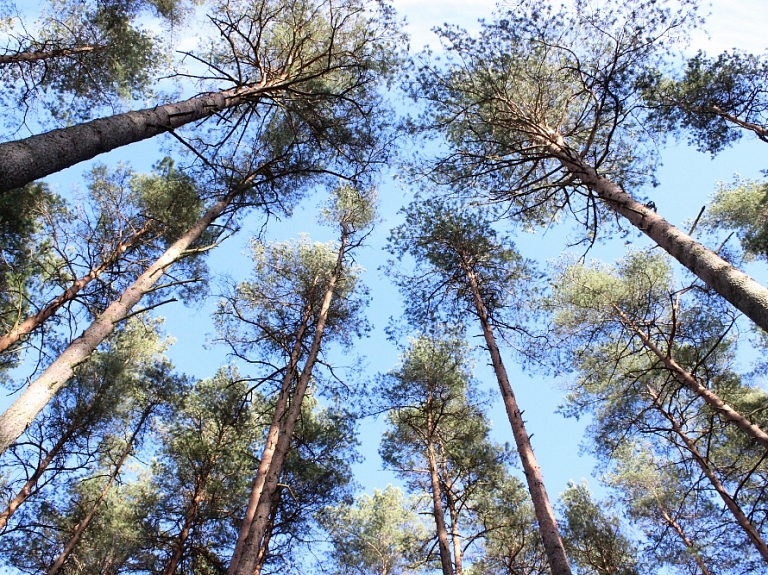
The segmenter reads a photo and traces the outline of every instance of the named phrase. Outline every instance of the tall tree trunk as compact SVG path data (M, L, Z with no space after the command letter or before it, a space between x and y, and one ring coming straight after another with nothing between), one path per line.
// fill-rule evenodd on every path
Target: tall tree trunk
M664 408L656 391L649 386L645 386L653 401L653 405L669 422L674 432L683 442L686 448L734 517L765 561L768 562L768 546L750 520L716 475L706 459L699 451L694 442L690 439L674 416Z
M341 237L341 242L335 267L331 276L319 311L313 339L305 364L293 394L291 404L284 424L281 429L273 457L256 508L256 512L237 563L231 561L227 575L253 575L258 555L264 536L282 468L289 449L294 429L301 410L301 405L309 383L314 365L318 356L329 309L333 298L335 287L341 275L348 237L348 233L345 227Z
M0 144L0 193L17 188L113 149L169 132L192 122L207 118L222 111L256 100L268 93L288 88L296 81L279 77L269 80L265 77L263 81L254 85L238 87L218 92L207 93L184 101L158 106L153 108L119 114L51 131L24 139Z
M564 168L583 184L596 193L606 206L625 218L688 269L765 331L768 331L768 289L668 222L654 211L637 201L616 184L601 176L576 153L568 147L562 135L551 133L548 140L542 139L549 150L560 162Z
M476 310L482 327L483 333L491 358L494 371L498 382L505 407L512 429L515 442L522 464L546 554L552 575L572 575L557 522L546 491L542 475L536 459L518 406L497 346L486 308L481 296L477 278L467 262L462 260L462 266L472 293Z
M82 420L70 423L67 428L57 441L46 454L44 458L40 460L34 472L0 515L0 531L4 528L10 519L17 510L26 500L29 496L46 469L76 432L82 428L85 423ZM101 395L101 388L94 395L85 407L84 415L87 419L91 411L96 404Z
M204 488L205 480L203 480L202 485L197 485L192 500L181 529L176 539L173 552L168 563L163 571L163 575L173 575L178 567L178 565L183 557L185 549L185 545L190 533L200 505L204 496Z
M427 414L427 427L429 431L426 438L431 491L433 506L433 513L437 532L439 556L443 575L454 575L453 565L452 564L447 530L445 522L445 514L442 501L442 492L440 486L440 481L436 457L431 437L432 423L431 414Z
M150 403L143 411L139 421L130 438L106 484L95 501L88 512L79 524L76 525L72 535L61 553L47 571L47 575L56 575L69 557L85 531L95 516L101 503L117 477L125 461L132 450L135 441L142 428L156 406L154 403Z
M102 341L111 333L117 323L125 317L140 300L160 279L167 268L184 255L184 251L191 245L226 208L241 191L234 190L213 206L192 226L190 230L175 242L125 290L118 299L111 303L97 319L76 339L65 350L17 399L0 417L0 454L4 452L25 430L61 387L72 377L75 367L85 361Z
M67 57L99 50L104 48L104 46L92 45L81 46L70 48L66 48L46 50L31 50L20 52L0 55L0 65L4 65L16 63L29 63L42 60L47 60L62 57Z
M270 513L270 517L265 530L265 534L259 550L253 575L261 575L269 550L269 546L274 530L276 518L282 494L282 490L278 489L276 492Z
M230 569L235 565L239 564L245 542L248 536L275 452L280 434L283 420L287 406L291 388L297 372L297 366L304 341L304 337L311 312L309 305L304 313L289 360L275 407L267 437L252 488L249 501L230 563Z
M450 485L444 484L446 499L446 506L448 510L451 521L451 541L453 549L453 560L455 575L463 575L463 559L461 538L458 527L458 511L456 507L456 502Z
M768 449L768 434L751 421L722 400L717 394L700 383L694 376L679 365L672 356L660 350L648 336L616 305L611 305L619 315L621 322L638 336L646 347L660 359L668 371L679 381L726 419L732 422L743 432L755 440L762 446Z
M63 306L74 299L79 292L108 268L116 263L122 255L138 243L141 238L148 232L148 226L145 225L127 240L119 245L108 258L99 265L91 269L89 273L78 279L74 283L36 314L27 318L15 326L7 333L0 337L0 354L4 351L37 328L52 316Z

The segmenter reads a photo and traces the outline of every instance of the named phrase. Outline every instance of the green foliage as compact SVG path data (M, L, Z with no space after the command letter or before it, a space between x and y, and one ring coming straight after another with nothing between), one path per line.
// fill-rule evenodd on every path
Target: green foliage
M425 62L411 86L412 95L427 106L419 127L447 142L447 150L434 160L428 160L418 171L462 197L486 196L507 203L509 213L533 226L548 225L561 211L568 210L588 229L586 240L593 241L600 224L610 225L606 210L591 195L577 189L567 167L561 164L557 149L594 167L601 175L630 190L650 181L656 161L654 145L643 145L655 136L644 126L641 95L634 82L649 67L657 66L697 21L695 2L684 0L673 5L653 0L638 0L620 4L576 2L571 9L536 0L528 0L497 14L492 21L484 22L475 36L457 27L442 27L437 30L448 56L445 62Z
M724 232L732 229L739 239L746 259L758 258L768 261L768 207L765 202L768 195L768 182L761 180L742 180L736 179L730 187L722 183L712 199L708 213L702 223L710 230L714 232Z
M564 520L562 532L569 558L577 565L577 573L592 573L602 575L638 575L639 565L634 545L620 530L619 519L616 515L608 515L603 505L596 503L593 499L585 482L578 485L570 483L568 488L561 496Z
M670 130L684 129L690 131L689 142L700 150L716 154L739 139L742 134L742 128L751 129L748 125L740 125L740 122L755 125L764 132L768 127L768 59L765 55L755 55L734 50L720 54L715 58L709 58L701 51L687 61L685 71L678 77L666 77L658 72L651 72L640 80L640 86L651 110L651 120Z
M515 307L516 322L522 320L526 309L525 300L531 296L534 273L531 262L522 258L508 238L497 234L489 217L475 209L436 198L428 198L412 203L403 210L405 222L391 231L387 249L401 260L406 256L414 257L415 265L412 273L395 275L395 281L406 296L406 313L417 325L433 316L448 315L452 320L477 314L467 273L475 275L483 302L492 320L504 323L505 311ZM398 272L394 263L390 263L390 272Z
M142 11L150 3L114 1L105 2L57 0L50 3L34 25L18 21L10 33L11 41L15 46L6 50L9 56L33 52L52 55L41 59L3 64L0 77L7 87L8 107L33 108L40 102L55 120L64 123L86 120L102 106L119 107L129 101L151 95L150 83L167 62L161 40L144 29L137 22ZM172 0L151 7L158 14L172 16L178 3Z
M334 573L365 575L406 575L419 572L419 554L423 540L429 531L415 511L415 501L406 499L401 490L389 485L382 491L375 489L372 496L367 494L358 497L355 505L341 505L326 509L323 515L322 522L329 535L332 547L330 552Z

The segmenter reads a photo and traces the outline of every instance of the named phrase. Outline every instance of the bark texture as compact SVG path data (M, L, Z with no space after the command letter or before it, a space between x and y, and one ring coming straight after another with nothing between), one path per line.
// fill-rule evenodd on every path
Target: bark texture
M478 281L470 267L465 263L464 270L472 293L475 306L482 327L484 338L490 354L494 371L497 378L505 408L511 425L516 446L523 468L545 550L552 575L571 575L571 571L559 529L529 437L498 348L486 308L480 293Z
M768 289L668 222L654 211L639 202L613 182L601 176L566 145L563 136L554 133L552 140L546 143L551 154L557 158L566 170L591 190L611 209L623 217L653 240L658 245L764 330L768 332Z
M443 575L454 575L452 563L444 511L437 464L434 447L431 438L427 437L427 448L434 517L437 531L439 553L442 571ZM432 427L431 417L428 416L428 429Z
M167 132L252 100L269 91L284 87L278 82L271 84L264 83L249 87L244 87L206 94L183 101L159 106L153 108L119 114L64 128L51 131L24 139L0 144L0 193L17 188L108 151Z
M16 400L0 417L0 453L4 452L26 429L62 386L72 377L75 367L87 360L100 343L111 333L117 323L125 317L140 300L162 277L165 269L179 259L187 248L191 245L224 210L238 193L233 191L209 209L191 229L172 245L128 287L118 299L111 303L99 317L76 339L65 350Z

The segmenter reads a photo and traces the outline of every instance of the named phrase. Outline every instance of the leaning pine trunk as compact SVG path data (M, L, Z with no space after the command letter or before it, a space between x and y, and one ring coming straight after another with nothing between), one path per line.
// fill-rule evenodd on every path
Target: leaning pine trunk
M738 523L762 557L764 561L768 562L768 546L749 518L744 512L734 498L727 490L720 480L715 474L708 461L699 451L695 444L687 435L678 421L662 405L658 394L651 387L645 386L652 398L654 407L669 421L675 433L683 442L686 448L734 517Z
M307 309L304 314L302 321L296 336L296 341L292 350L275 407L267 437L252 488L250 498L240 530L231 561L230 566L239 564L245 542L248 536L272 461L276 450L282 423L287 406L290 389L295 377L300 353L303 347L305 334L311 309Z
M32 50L21 52L0 55L0 65L19 63L27 63L63 57L69 57L102 49L105 47L89 45L69 48L46 50Z
M572 575L555 516L544 485L543 478L532 448L525 426L498 349L486 309L479 290L477 278L465 261L463 267L472 292L475 305L481 324L508 417L511 425L516 446L521 460L543 543L552 575Z
M347 242L346 229L342 235L335 268L327 286L318 316L314 337L302 372L291 399L291 404L277 442L267 476L257 504L254 518L249 527L244 524L241 529L249 529L237 563L233 559L227 571L227 575L253 575L256 568L259 553L264 537L278 487L279 478L289 449L296 423L301 412L301 407L311 376L313 368L318 356L329 309L332 301L336 284L341 275Z
M62 386L72 377L75 367L87 360L91 354L113 330L115 325L126 316L140 300L162 277L167 267L183 256L184 252L226 208L240 191L232 191L223 199L207 210L201 219L185 234L172 245L125 290L122 295L108 306L105 310L84 332L81 336L73 341L66 349L17 399L0 417L0 455L4 452L26 429Z
M616 184L601 176L578 155L567 146L562 135L552 134L552 141L546 142L550 152L558 159L565 169L587 187L595 192L605 205L626 219L728 301L764 330L768 332L768 289L668 222L654 211L637 201Z
M156 406L156 404L149 404L144 410L138 423L133 433L127 443L106 484L86 515L79 524L76 525L73 533L62 552L57 558L47 572L47 575L56 575L69 557L92 520L95 516L101 503L108 492L111 486L119 474L123 464L133 449L133 445L137 437L145 423Z
M204 94L184 101L158 106L154 108L124 113L44 133L20 140L0 144L0 193L17 188L113 149L144 140L175 129L253 100L268 92L284 88L284 80L279 78L270 83L266 81L251 86Z
M671 373L691 391L702 399L711 407L725 418L733 423L744 433L755 440L762 446L768 449L768 434L750 420L727 404L714 392L702 384L690 373L684 369L670 356L657 347L649 337L616 305L612 304L613 308L619 315L623 324L639 336L644 345L660 359L667 370Z
M0 354L4 351L37 328L50 318L63 306L74 299L80 291L107 269L116 263L123 254L137 244L142 237L147 234L148 228L146 224L126 241L117 246L111 255L99 265L91 269L89 273L78 279L68 288L36 314L27 318L15 326L7 333L0 337Z

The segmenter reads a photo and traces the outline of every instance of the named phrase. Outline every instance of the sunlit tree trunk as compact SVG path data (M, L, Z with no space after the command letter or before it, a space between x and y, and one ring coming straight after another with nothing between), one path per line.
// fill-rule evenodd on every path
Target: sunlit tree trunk
M76 367L87 360L91 354L112 331L117 323L126 317L143 296L159 281L167 268L184 255L185 251L229 205L240 191L236 189L206 211L190 230L175 242L124 291L118 299L111 303L97 319L35 380L26 389L0 417L0 453L4 452L26 429L62 386L71 378Z
M90 45L86 46L82 46L49 50L32 50L8 54L0 55L0 65L19 63L29 63L44 60L48 60L63 57L75 56L76 55L96 51L103 48L103 46L95 46Z
M231 561L227 575L253 575L273 504L273 499L278 491L278 482L286 456L289 450L294 429L301 410L301 405L309 383L314 365L317 359L328 314L333 297L336 284L341 275L348 237L345 227L341 237L341 242L335 267L328 283L318 315L313 340L303 369L293 393L285 421L281 429L268 472L256 506L256 513L250 526L244 524L241 528L249 530L242 546L242 551L238 558L238 562Z
M694 442L690 439L674 416L664 408L657 392L649 386L645 387L652 398L654 406L669 422L675 434L681 439L687 450L727 507L765 561L768 562L768 547L758 531L744 512L716 475L707 460L699 451Z
M148 226L146 225L134 234L125 242L121 243L105 261L90 270L89 273L76 280L73 284L36 314L27 318L9 331L0 337L0 354L24 337L36 329L52 316L63 306L74 299L80 291L107 269L116 263L122 255L136 245L148 231Z
M505 369L486 309L480 292L477 278L467 262L463 261L462 266L472 293L477 314L480 320L484 336L505 407L512 429L515 442L522 464L546 554L553 575L572 575L560 532L544 483L543 478L532 448L524 423Z
M551 139L546 142L550 152L559 160L563 167L583 184L596 193L606 206L625 218L735 307L741 311L764 331L768 331L768 289L668 222L653 210L639 202L613 182L602 176L566 145L564 138L559 134L550 134Z

